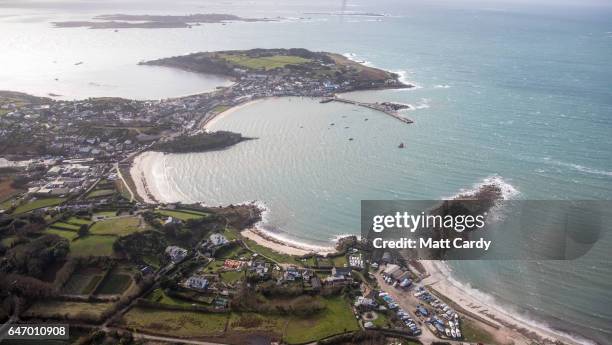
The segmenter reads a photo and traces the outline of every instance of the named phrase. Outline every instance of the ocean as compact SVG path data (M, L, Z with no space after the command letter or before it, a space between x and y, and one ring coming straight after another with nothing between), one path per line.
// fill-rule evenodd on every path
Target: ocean
M405 80L417 85L415 89L356 92L344 96L357 100L402 102L414 106L403 114L416 121L410 126L372 110L304 98L268 99L250 104L218 119L210 128L236 131L257 138L221 151L178 155L151 154L147 182L163 201L202 202L213 205L257 200L267 207L264 228L282 238L314 245L327 245L339 235L359 232L359 212L361 199L441 199L490 181L501 186L508 198L531 200L612 200L612 35L612 11L608 8L568 8L441 4L420 5L395 1L370 3L365 1L276 3L271 1L250 4L214 2L202 6L188 1L171 7L155 2L147 13L179 14L203 12L231 13L253 17L284 17L279 22L212 24L186 29L125 30L53 29L48 22L60 19L87 19L96 14L142 12L134 1L113 7L96 2L85 8L63 2L61 7L6 8L0 10L0 45L6 53L0 55L0 88L41 94L56 93L64 99L104 96L153 99L203 92L228 82L221 78L137 65L137 61L207 50L294 47L337 52L373 66L397 72ZM612 236L606 233L586 256L571 262L529 261L448 262L453 279L523 317L597 343L612 344L612 265L609 254ZM341 11L386 14L382 16L336 15Z

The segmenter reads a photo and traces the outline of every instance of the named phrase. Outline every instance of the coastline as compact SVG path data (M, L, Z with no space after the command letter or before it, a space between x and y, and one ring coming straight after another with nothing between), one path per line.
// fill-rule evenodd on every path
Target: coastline
M324 256L336 252L335 248L332 246L327 247L302 244L296 241L279 238L272 235L264 230L256 228L245 229L241 233L242 236L251 240L262 246L282 254L301 256L309 254L316 254Z
M444 270L441 266L444 263L425 260L420 261L428 276L421 281L422 285L435 289L434 294L442 295L470 313L500 326L497 330L485 325L486 328L493 329L492 333L500 340L515 339L522 337L525 344L529 344L535 341L540 342L546 339L552 342L561 341L565 344L592 344L588 339L577 339L573 336L556 331L549 326L534 320L527 320L520 317L518 312L512 312L491 301L492 297L485 292L477 296L478 291L460 286L458 282L454 282L448 269ZM484 325L482 321L478 323Z
M147 181L145 171L151 171L150 160L150 156L158 153L147 151L139 154L133 158L129 172L130 177L134 183L136 189L136 193L144 203L149 203L153 204L158 203L161 198L152 191Z
M461 287L461 283L454 281L450 272L444 270L434 262L428 261L420 261L425 268L427 277L422 281L423 285L431 286L437 293L450 300L468 312L499 326L499 330L481 321L476 320L479 326L488 331L501 341L512 339L516 340L518 344L529 344L546 340L551 343L557 340L561 341L565 344L592 344L589 340L582 338L577 339L572 336L553 329L549 326L541 322L522 318L519 313L510 311L494 303L491 296L472 289ZM333 244L328 247L310 245L275 235L257 226L241 231L242 236L260 245L282 254L301 256L313 253L324 256L335 251ZM151 171L151 165L154 160L151 155L160 153L154 152L144 152L134 158L130 172L136 186L136 193L147 203L153 203L164 202L164 197L153 187L148 184L146 171ZM250 105L258 103L272 97L263 97L241 103L216 114L201 123L200 128L208 130L220 119Z
M449 270L441 268L443 264L430 261L420 261L427 272L421 284L435 289L434 293L439 294L448 299L466 311L488 321L487 323L477 320L478 325L492 334L500 341L510 339L522 340L516 344L529 344L535 341L540 342L546 338L552 341L559 340L566 344L576 345L581 344L590 344L591 342L584 338L577 339L569 335L554 330L550 327L540 322L521 318L519 313L507 310L493 302L491 295L461 286L461 283L454 281ZM243 230L240 235L262 246L282 254L301 256L309 254L317 254L323 256L336 252L333 242L329 247L311 245L294 240L275 235L263 229L257 223L255 227ZM147 203L157 203L164 200L156 189L147 184L145 171L150 171L150 165L155 159L152 155L161 154L156 152L144 152L134 158L130 172L136 186L136 193ZM234 107L218 114L228 115L238 107ZM239 105L242 107L261 100L255 100ZM499 325L499 329L490 326L489 323Z
M209 130L210 125L211 126L220 119L235 112L236 111L253 104L256 104L266 99L275 97L264 97L250 100L242 103L240 103L214 115L208 119L201 122L200 127L205 130Z

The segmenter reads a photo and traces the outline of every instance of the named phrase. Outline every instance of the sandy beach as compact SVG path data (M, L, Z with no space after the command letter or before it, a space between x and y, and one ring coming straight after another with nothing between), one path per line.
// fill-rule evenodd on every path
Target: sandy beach
M147 182L145 171L149 171L152 169L149 165L150 161L149 156L157 153L151 152L144 152L135 157L132 163L130 170L130 175L136 187L136 192L145 203L157 203L158 201Z
M300 256L315 253L320 255L324 255L335 252L335 249L331 246L327 247L319 246L312 246L301 244L296 241L290 241L280 238L276 238L256 228L242 230L241 235L249 239L254 241L258 244L266 247L283 254Z
M258 98L232 107L228 109L217 114L213 117L207 121L202 123L201 126L203 129L208 130L215 123L221 118L231 114L238 110L246 107L250 105L258 103L266 99L267 98Z
M568 335L553 331L548 327L535 321L520 318L519 313L514 313L499 306L488 295L479 293L472 289L466 289L456 282L449 278L450 274L440 263L433 261L420 261L423 265L429 276L422 281L422 285L428 285L467 311L475 314L484 319L500 326L498 330L483 324L484 328L493 333L498 340L505 343L512 339L515 344L531 344L535 341L542 342L545 338L551 342L559 340L566 344L590 344L590 342L572 338Z

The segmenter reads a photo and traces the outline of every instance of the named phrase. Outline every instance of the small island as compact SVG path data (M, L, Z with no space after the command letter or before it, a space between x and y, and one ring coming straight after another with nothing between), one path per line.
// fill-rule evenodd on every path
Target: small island
M220 14L211 13L207 14L171 15L135 15L123 14L101 15L94 17L92 21L71 21L53 22L54 27L59 28L65 28L86 27L92 29L115 29L138 28L144 28L148 29L155 28L189 28L206 23L248 22L271 21L275 19L261 18L245 18L229 14Z

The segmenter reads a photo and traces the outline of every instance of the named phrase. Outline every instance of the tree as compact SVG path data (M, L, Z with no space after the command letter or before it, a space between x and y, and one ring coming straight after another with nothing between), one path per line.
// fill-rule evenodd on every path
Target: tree
M89 225L87 224L82 224L79 229L78 232L79 237L84 237L88 235L89 235Z

